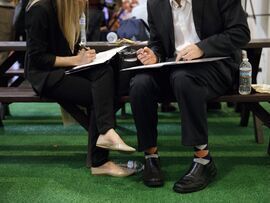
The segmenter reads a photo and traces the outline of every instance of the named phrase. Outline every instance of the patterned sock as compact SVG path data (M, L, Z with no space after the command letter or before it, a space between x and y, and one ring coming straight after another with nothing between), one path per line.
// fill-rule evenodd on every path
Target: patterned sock
M145 158L145 159L152 158L158 158L159 156L158 155L158 151L154 152L153 154L147 153L149 152L144 152Z
M194 157L193 161L201 164L204 165L208 164L210 162L211 158L208 148L208 145L206 144L204 145L199 145L194 147Z

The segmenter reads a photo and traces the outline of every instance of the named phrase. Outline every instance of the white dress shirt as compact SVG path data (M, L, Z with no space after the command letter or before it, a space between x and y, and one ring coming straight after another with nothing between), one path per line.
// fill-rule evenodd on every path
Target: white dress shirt
M192 8L192 0L181 0L181 6L174 0L169 0L171 5L173 21L174 29L175 42L175 46L176 52L180 51L182 49L187 46L187 45L196 43L200 41L200 40L196 32L194 22Z

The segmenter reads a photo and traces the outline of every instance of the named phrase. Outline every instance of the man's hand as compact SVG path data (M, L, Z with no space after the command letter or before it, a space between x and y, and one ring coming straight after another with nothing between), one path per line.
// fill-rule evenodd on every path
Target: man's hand
M146 47L139 49L137 52L137 57L144 65L148 65L157 63L157 57L151 49L147 47Z
M191 44L187 46L181 50L177 53L176 61L178 61L182 59L185 60L191 60L199 58L204 54L202 50L195 44Z

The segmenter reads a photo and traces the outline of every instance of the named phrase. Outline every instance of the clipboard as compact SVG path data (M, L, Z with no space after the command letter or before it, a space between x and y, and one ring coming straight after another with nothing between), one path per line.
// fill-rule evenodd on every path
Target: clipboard
M65 71L66 76L67 75L89 69L99 64L102 64L108 61L112 58L119 52L126 48L128 46L123 46L115 48L106 51L100 52L96 54L96 57L94 61L90 63L77 66L74 67L70 69Z
M208 57L210 58L205 58L192 60L188 61L179 61L175 62L175 61L164 62L148 65L143 65L131 67L120 70L122 71L138 70L149 69L161 68L163 67L176 65L187 64L200 63L211 62L215 61L222 60L230 58L231 57Z

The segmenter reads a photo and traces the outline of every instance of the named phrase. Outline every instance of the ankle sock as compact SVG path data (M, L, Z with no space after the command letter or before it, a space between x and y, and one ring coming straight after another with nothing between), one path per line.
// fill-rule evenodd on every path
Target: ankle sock
M144 152L145 158L145 159L152 158L158 158L159 156L158 155L158 151L157 150L153 153Z
M194 157L193 161L197 163L199 163L203 165L204 165L208 164L211 160L211 157L208 149L208 145L206 144L204 145L199 145L194 147Z

